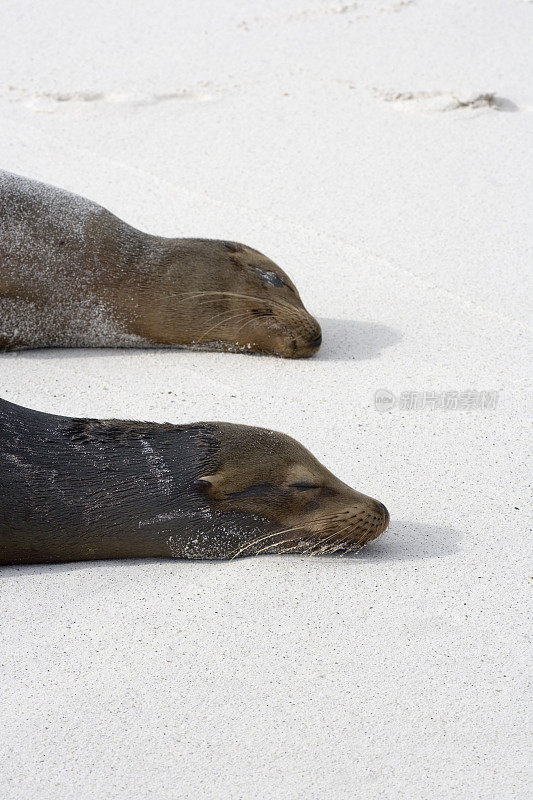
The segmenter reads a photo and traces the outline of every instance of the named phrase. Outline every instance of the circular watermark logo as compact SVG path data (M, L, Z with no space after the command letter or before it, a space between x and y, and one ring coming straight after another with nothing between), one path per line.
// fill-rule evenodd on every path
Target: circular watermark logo
M393 408L396 402L395 395L390 391L386 389L377 389L374 394L374 403L375 407L378 412L385 412Z

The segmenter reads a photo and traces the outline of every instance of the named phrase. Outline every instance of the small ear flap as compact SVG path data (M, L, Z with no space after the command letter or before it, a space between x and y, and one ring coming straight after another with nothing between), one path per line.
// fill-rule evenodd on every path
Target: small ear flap
M198 490L208 493L211 498L216 498L220 499L226 496L227 492L231 490L233 485L231 473L229 474L222 472L206 475L200 477L195 480L194 485ZM237 471L235 476L239 477L239 484L242 482Z
M205 476L199 478L195 480L193 485L197 488L201 489L205 488L209 488L213 485L212 482L212 476Z
M215 474L202 476L196 479L194 483L195 486L200 489L217 491L223 484L225 480L224 475L217 473Z

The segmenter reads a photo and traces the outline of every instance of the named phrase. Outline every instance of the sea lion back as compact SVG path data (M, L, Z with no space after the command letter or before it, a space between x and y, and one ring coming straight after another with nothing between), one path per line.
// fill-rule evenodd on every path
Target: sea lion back
M103 346L111 342L120 343L121 328L110 305L103 302L97 285L101 282L102 260L94 246L95 230L99 231L99 241L116 239L119 220L96 203L64 190L6 172L0 172L0 350L34 347L71 346Z

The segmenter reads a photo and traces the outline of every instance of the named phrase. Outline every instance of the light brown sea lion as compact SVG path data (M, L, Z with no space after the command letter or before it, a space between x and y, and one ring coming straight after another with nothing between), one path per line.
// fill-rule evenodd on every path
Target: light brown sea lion
M317 352L321 342L320 326L304 307L294 283L276 264L254 249L238 243L199 239L166 239L138 231L93 202L60 189L5 172L0 172L0 349L55 347L109 347L172 346L266 353L290 358L307 357Z
M383 504L350 488L325 468L301 444L286 435L269 430L217 422L177 425L59 417L31 410L0 400L0 564L46 563L111 558L164 557L199 559L222 559L264 553L334 553L358 549L386 529L390 516Z

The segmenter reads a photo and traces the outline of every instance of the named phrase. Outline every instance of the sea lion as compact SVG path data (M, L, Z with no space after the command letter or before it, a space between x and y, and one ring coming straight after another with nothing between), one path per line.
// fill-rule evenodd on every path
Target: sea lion
M173 239L153 236L134 229L97 204L63 190L5 172L0 172L0 350L49 347L113 347L174 346L264 353L290 358L308 357L317 351L321 342L320 326L304 307L296 287L286 273L259 251L235 242L200 239Z
M264 553L331 553L357 549L378 536L388 526L389 514L380 502L353 490L327 470L302 445L288 436L270 430L218 422L177 425L61 417L34 411L0 400L0 564L49 563L111 558L164 557L199 559L222 559Z

